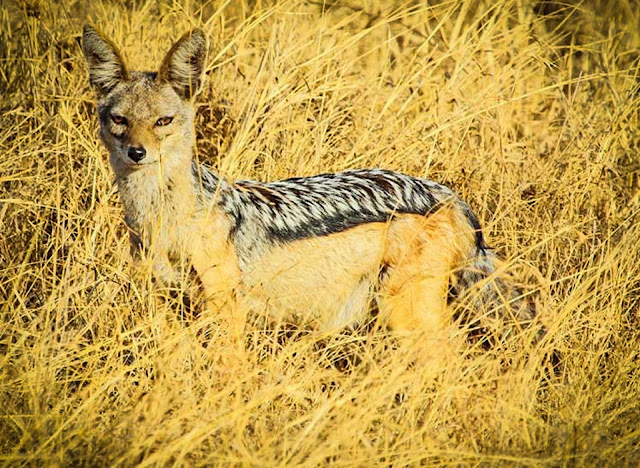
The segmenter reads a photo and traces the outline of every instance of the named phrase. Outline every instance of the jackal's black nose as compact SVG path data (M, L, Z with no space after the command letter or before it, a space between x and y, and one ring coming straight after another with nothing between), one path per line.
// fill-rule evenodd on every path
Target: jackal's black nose
M127 154L130 159L135 162L139 162L145 157L146 153L146 151L144 147L129 147Z

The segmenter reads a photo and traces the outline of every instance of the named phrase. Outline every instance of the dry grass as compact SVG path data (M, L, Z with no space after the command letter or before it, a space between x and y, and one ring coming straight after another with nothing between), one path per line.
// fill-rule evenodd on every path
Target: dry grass
M134 1L50 2L31 0L0 5L0 129L0 462L9 465L362 465L470 465L637 466L640 461L640 250L639 7L631 0L586 0L576 5L520 1L413 2L376 0L341 2L252 1L164 3ZM535 346L526 335L483 352L472 344L441 366L418 365L379 331L324 338L303 329L284 336L254 321L244 364L224 363L214 316L186 314L175 301L157 302L150 288L129 282L127 239L108 161L97 137L97 121L78 42L83 23L92 22L123 46L129 62L152 70L174 39L190 26L201 25L212 37L208 87L200 98L199 157L229 177L271 179L358 167L385 167L431 178L456 188L479 213L491 242L539 297L540 316L549 333ZM555 349L563 362L554 376L545 358Z

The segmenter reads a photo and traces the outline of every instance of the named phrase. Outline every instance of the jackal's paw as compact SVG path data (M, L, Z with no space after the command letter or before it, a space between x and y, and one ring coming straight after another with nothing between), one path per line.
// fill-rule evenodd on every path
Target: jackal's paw
M159 284L160 286L167 287L177 284L178 276L173 267L165 262L146 260L136 260L131 265L131 276L134 281L141 283L150 283Z

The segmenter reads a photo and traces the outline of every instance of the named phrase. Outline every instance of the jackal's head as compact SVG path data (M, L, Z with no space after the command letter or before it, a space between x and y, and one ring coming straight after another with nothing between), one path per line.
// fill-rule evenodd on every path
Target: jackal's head
M110 162L116 174L122 176L132 172L159 166L167 173L191 164L191 154L194 141L194 111L193 100L201 86L207 47L204 33L197 29L186 34L171 48L162 62L158 72L146 72L128 71L116 46L90 26L84 26L82 47L90 74L90 82L98 97L98 111L101 129L101 137L110 154Z

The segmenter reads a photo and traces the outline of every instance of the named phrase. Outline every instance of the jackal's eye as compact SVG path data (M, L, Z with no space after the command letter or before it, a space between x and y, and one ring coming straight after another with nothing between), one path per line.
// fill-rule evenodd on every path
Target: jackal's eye
M164 126L168 125L173 121L173 117L171 116L166 116L158 119L155 125L158 126Z
M111 114L111 120L117 125L126 125L127 123L127 119L124 117L119 115Z

